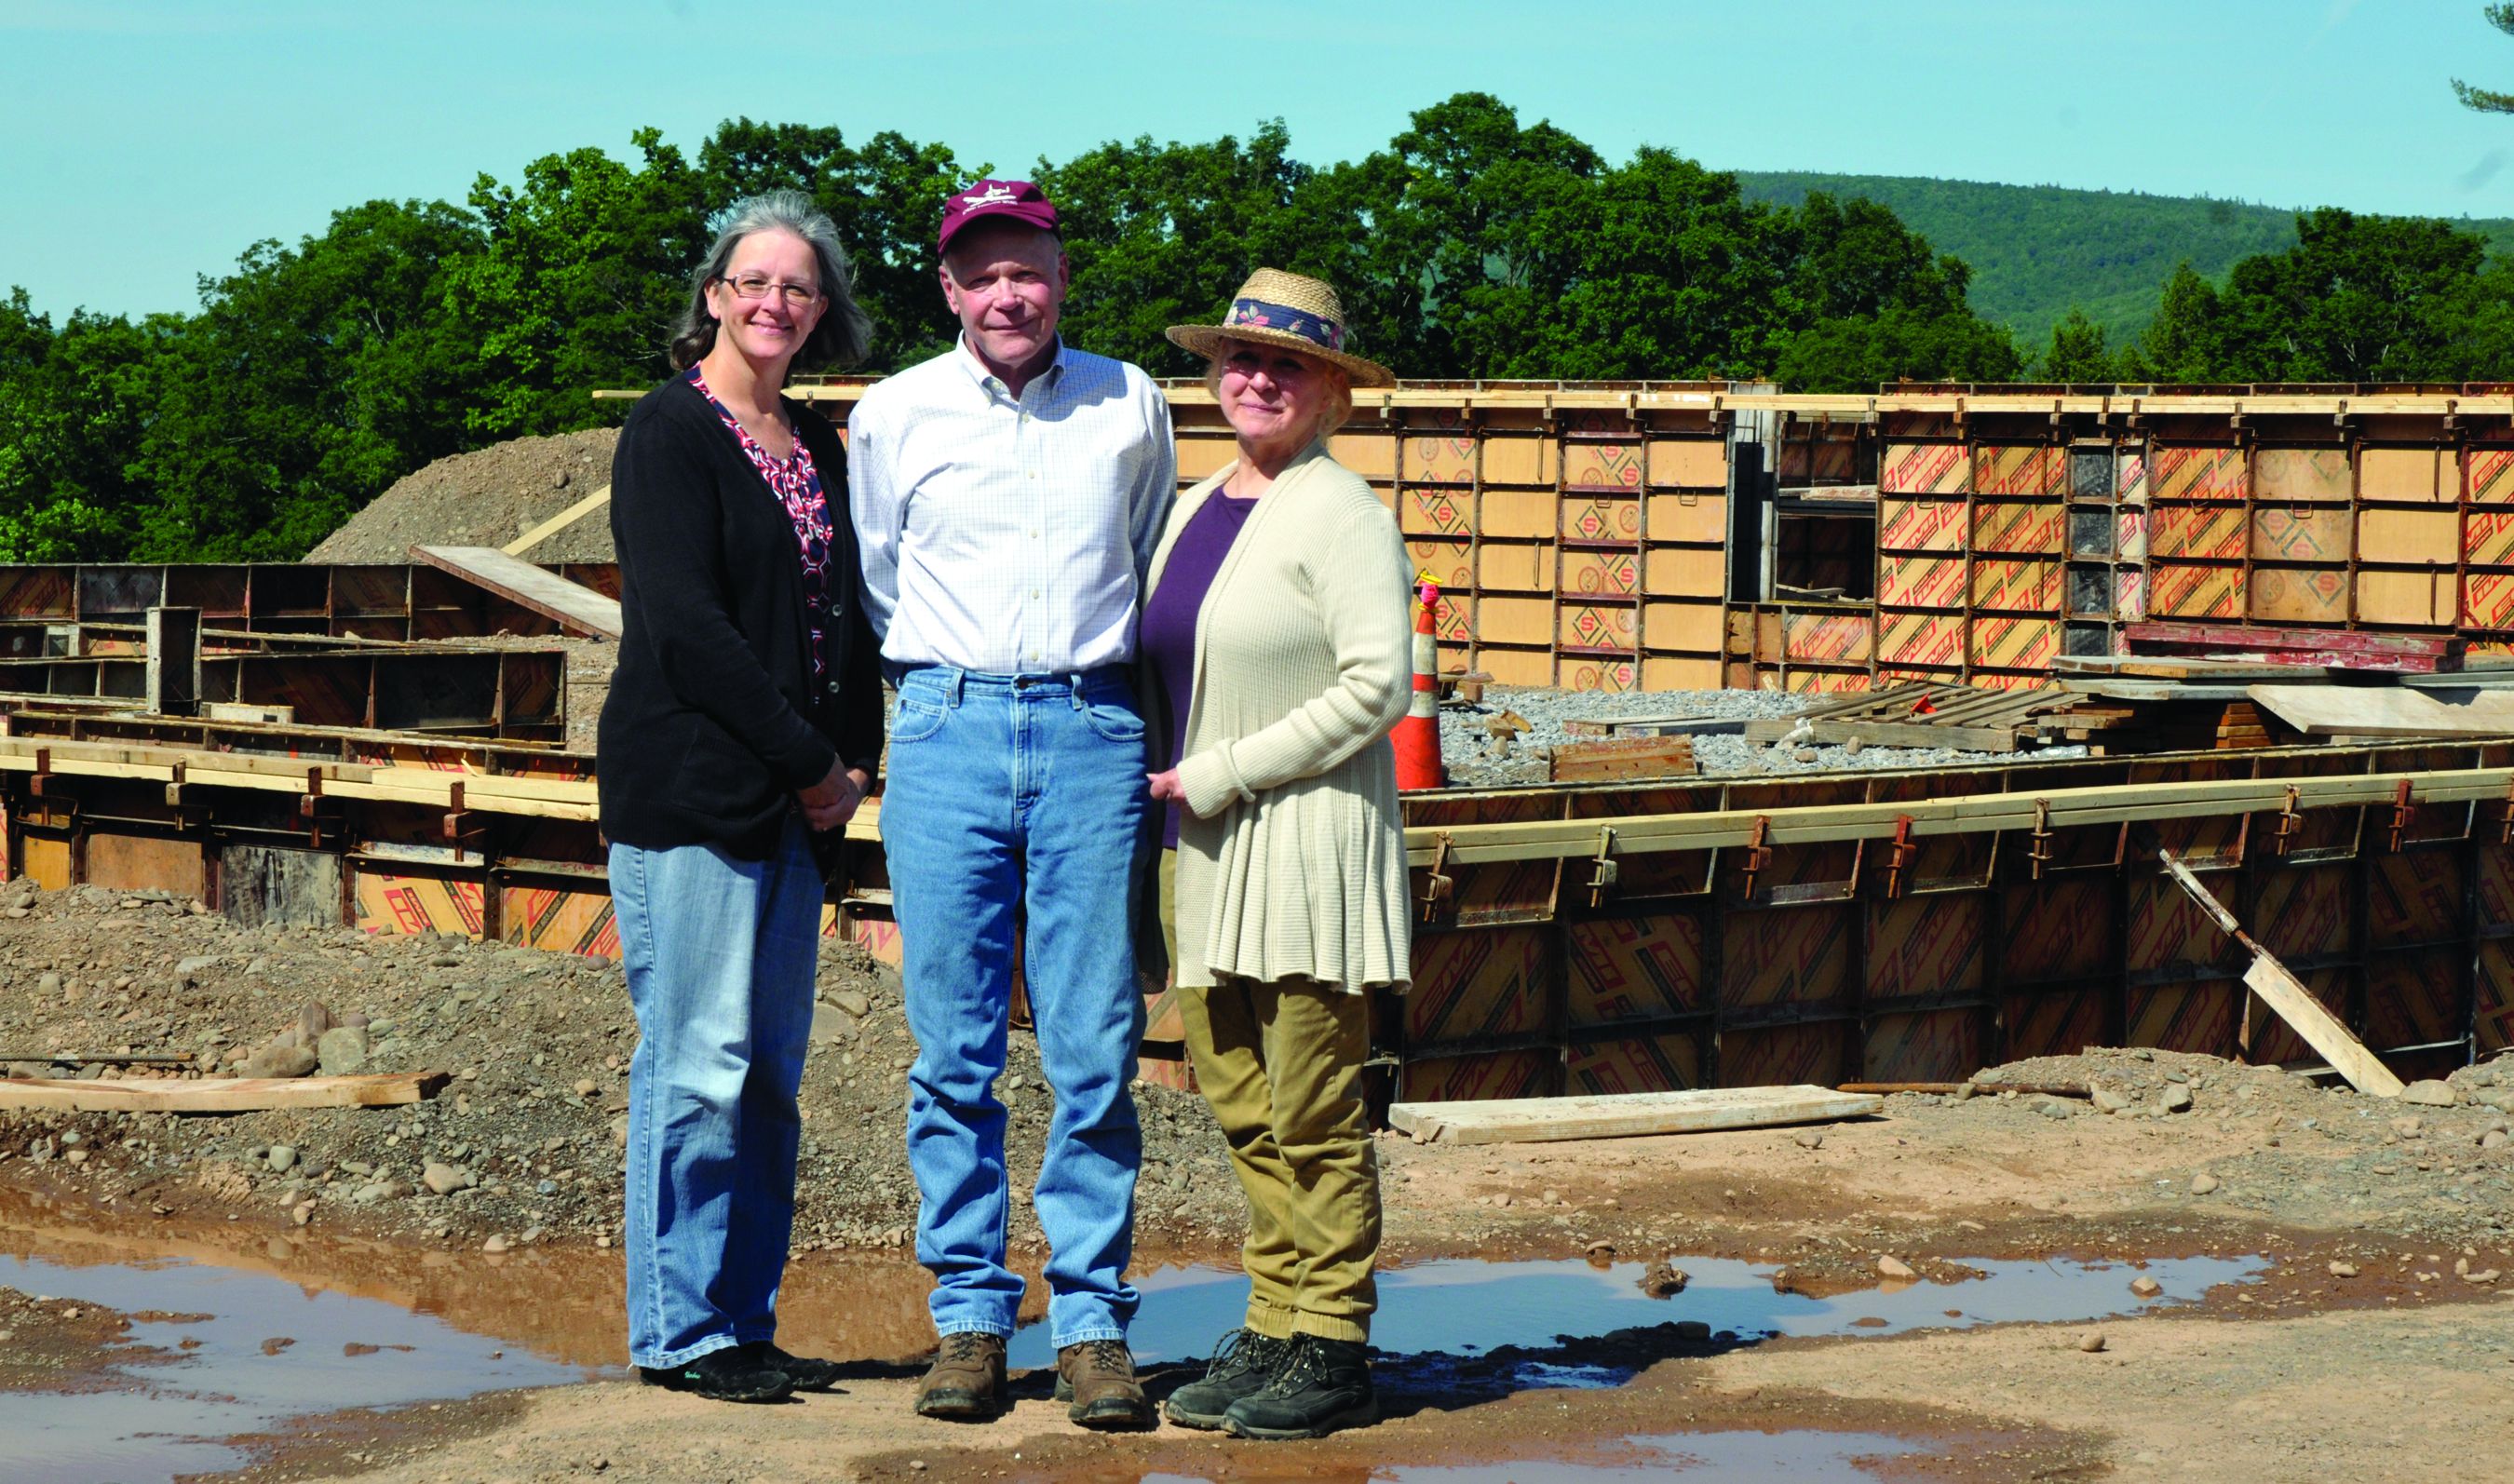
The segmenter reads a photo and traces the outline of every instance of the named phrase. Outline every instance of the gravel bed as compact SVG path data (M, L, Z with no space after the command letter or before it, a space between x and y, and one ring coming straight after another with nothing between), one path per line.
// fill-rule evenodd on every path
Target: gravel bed
M1452 786L1487 787L1546 782L1552 748L1579 739L1563 729L1566 721L1597 718L1703 717L1726 721L1789 717L1823 699L1812 694L1743 690L1610 693L1487 686L1480 703L1452 702L1440 710L1443 757ZM1696 734L1692 741L1702 774L1710 776L1793 775L1844 770L1901 771L1991 762L2086 756L2084 744L2047 746L2028 753L2003 754L1950 748L1848 747L1837 745L1784 748L1732 735ZM1528 725L1514 737L1496 737L1492 723L1513 712Z

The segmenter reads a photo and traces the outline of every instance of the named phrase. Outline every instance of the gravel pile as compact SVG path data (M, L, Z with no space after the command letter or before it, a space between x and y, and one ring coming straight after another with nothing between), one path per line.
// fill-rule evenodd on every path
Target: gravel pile
M1746 690L1613 693L1487 686L1480 703L1453 702L1440 710L1443 758L1453 786L1490 787L1545 782L1554 746L1586 740L1566 731L1563 723L1575 720L1683 717L1726 722L1790 717L1824 698L1810 694ZM1694 754L1704 776L1789 775L1842 770L1909 771L1975 763L2085 756L2087 748L2077 744L2044 747L2029 753L1993 753L1945 748L1813 746L1750 743L1741 735L1691 733Z
M535 526L566 510L608 483L618 429L605 427L553 436L517 438L469 453L440 459L399 480L308 553L306 562L406 564L413 543L503 546ZM607 513L597 510L532 548L530 558L539 563L616 560Z
M287 1109L215 1117L0 1112L0 1179L65 1184L131 1209L257 1208L299 1223L498 1251L567 1235L611 1238L619 1229L628 1059L638 1039L620 966L605 960L430 936L376 937L342 929L238 928L184 902L82 887L43 894L21 879L0 892L0 1050L179 1053L230 1076L257 1056L268 1070L310 1061L326 1071L448 1071L455 1079L437 1099L398 1109ZM906 1069L914 1056L893 970L831 939L822 946L812 1050L805 1068L798 1248L906 1246L917 1204L905 1154ZM1135 1092L1147 1148L1139 1198L1142 1228L1181 1236L1237 1232L1245 1213L1220 1136L1200 1096L1143 1083ZM1027 1198L1054 1107L1029 1036L1014 1035L1000 1094L1008 1107L1016 1245L1037 1241ZM16 1075L56 1074L52 1065L22 1061L2 1068Z

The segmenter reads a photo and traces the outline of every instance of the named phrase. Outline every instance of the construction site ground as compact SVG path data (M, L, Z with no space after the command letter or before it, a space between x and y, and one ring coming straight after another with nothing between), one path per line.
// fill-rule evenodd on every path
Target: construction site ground
M1629 1437L1689 1431L1885 1435L1922 1450L1879 1464L1894 1478L2504 1478L2491 1439L2514 1423L2514 1322L2498 1292L2514 1280L2514 1148L2505 1139L2514 1066L2463 1068L2445 1106L2376 1101L2291 1074L2168 1052L2101 1051L1985 1072L2007 1082L2088 1084L2101 1098L1891 1095L1879 1116L1827 1127L1562 1143L1461 1146L1381 1139L1391 1266L1463 1258L1749 1265L1778 1290L1884 1305L1899 1282L1947 1283L1951 1312L2003 1263L2109 1263L2120 1314L2090 1321L1904 1328L1769 1340L1690 1329L1683 1291L1637 1321L1488 1353L1384 1355L1391 1420L1319 1444L1259 1445L1178 1431L1098 1437L1069 1426L1033 1374L1012 1416L980 1427L918 1422L908 1401L926 1332L902 1128L909 1043L890 971L834 943L823 955L786 1343L860 1362L837 1394L741 1410L640 1387L615 1368L582 1384L309 1418L253 1441L256 1476L449 1479L1365 1477L1396 1464L1492 1464L1548 1457L1627 1465ZM182 1258L376 1297L569 1366L621 1366L620 1141L634 1025L616 965L451 940L235 927L186 902L17 883L0 890L0 1051L179 1051L219 1063L297 1024L307 1004L367 1025L367 1070L449 1070L445 1092L416 1107L200 1116L0 1113L0 1254L60 1266L46 1293L0 1292L0 1387L21 1392L147 1389L183 1374L181 1354L135 1355L119 1313L79 1293L77 1267ZM1138 1271L1233 1260L1244 1213L1215 1127L1196 1095L1146 1085ZM1030 1184L1052 1103L1026 1039L1016 1035L1007 1085L1015 1189ZM2246 1258L2250 1276L2149 1304L2127 1286L2182 1259ZM1623 1384L1559 1390L1532 1378L1604 1366ZM1045 1254L1017 1198L1015 1257L1034 1274ZM1392 1287L1387 1324L1429 1296ZM1155 1369L1156 1391L1191 1374L1174 1362Z

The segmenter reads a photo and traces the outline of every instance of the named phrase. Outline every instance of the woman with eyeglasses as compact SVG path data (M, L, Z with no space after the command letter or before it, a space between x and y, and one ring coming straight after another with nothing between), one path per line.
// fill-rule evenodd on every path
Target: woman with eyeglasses
M623 582L624 636L600 724L598 788L619 943L641 1037L630 1065L625 1238L630 1355L646 1383L729 1401L768 1401L833 1382L832 1363L792 1356L775 1345L775 1303L790 1246L799 1128L796 1101L812 1009L824 858L866 792L879 756L882 707L875 642L861 612L842 447L828 421L782 392L791 371L861 360L869 335L831 219L797 191L777 191L736 203L699 269L668 348L676 373L635 404L614 454L611 516Z

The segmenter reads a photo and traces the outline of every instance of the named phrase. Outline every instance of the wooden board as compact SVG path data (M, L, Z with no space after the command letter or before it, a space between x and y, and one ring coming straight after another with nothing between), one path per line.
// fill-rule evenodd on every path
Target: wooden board
M520 557L527 550L609 502L611 496L611 485L607 483L594 493L556 515L531 529L503 548L507 555Z
M1869 1116L1882 1109L1881 1097L1845 1094L1809 1085L1392 1104L1389 1115L1391 1127L1438 1143L1465 1143L1547 1142L1755 1128Z
M2478 737L2514 736L2514 693L2494 688L2453 689L2317 685L2259 684L2247 687L2247 697L2309 737L2365 736L2399 737Z
M415 1103L431 1096L448 1079L445 1073L393 1073L345 1076L114 1081L61 1079L0 1079L0 1109L205 1113L295 1108L390 1106Z
M2398 1097L2404 1088L2401 1082L2273 956L2245 934L2231 912L2187 867L2168 854L2160 853L2168 874L2225 932L2253 955L2244 982L2359 1092L2377 1097Z
M618 639L624 623L620 602L496 548L480 546L433 546L414 544L408 549L414 557L547 617L580 633Z
M1563 743L1552 748L1549 777L1555 782L1592 782L1621 779L1697 774L1699 770L1688 735L1630 737Z

